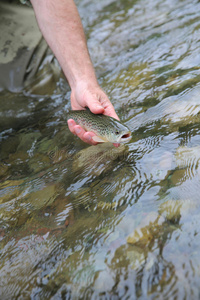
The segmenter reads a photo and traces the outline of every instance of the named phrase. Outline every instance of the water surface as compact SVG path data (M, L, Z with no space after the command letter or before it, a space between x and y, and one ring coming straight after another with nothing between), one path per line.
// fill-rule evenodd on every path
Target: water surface
M132 129L133 137L129 144L116 149L109 145L88 146L70 133L66 125L65 114L70 108L69 98L70 94L69 88L63 77L57 79L54 89L49 85L49 93L42 96L29 90L13 93L5 90L0 93L1 112L0 139L0 249L1 265L0 269L1 299L38 299L198 299L200 292L199 285L200 271L199 254L200 214L199 193L200 127L199 123L200 103L200 1L121 0L115 1L110 0L94 1L82 0L77 3L83 22L91 55L100 84L108 94L119 116Z

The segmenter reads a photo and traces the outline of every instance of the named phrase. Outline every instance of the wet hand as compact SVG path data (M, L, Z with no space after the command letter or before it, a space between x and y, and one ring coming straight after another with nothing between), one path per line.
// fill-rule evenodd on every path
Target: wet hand
M90 144L91 145L95 145L98 143L94 141L93 142L92 137L96 135L92 132L86 132L81 126L76 124L76 123L73 119L69 119L68 121L68 125L69 129L73 134L78 136L80 139L86 143Z
M71 106L73 110L81 110L87 107L95 114L104 114L110 116L119 120L117 115L112 104L105 93L98 84L93 85L89 85L83 82L83 83L80 82L76 89L71 91ZM74 120L70 119L68 123L69 130L74 134L78 136L81 140L91 145L95 145L99 143L92 140L92 137L96 135L92 132L87 132L80 126L76 124ZM114 146L118 146L116 143Z

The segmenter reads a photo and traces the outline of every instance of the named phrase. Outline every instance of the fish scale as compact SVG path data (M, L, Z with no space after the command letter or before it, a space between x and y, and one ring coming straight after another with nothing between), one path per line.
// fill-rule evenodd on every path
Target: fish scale
M93 137L93 141L100 142L124 143L130 141L131 137L131 134L130 129L119 121L111 117L105 115L99 114L94 114L88 109L86 110L78 110L70 111L67 115L67 120L72 119L85 130L94 132L97 135Z

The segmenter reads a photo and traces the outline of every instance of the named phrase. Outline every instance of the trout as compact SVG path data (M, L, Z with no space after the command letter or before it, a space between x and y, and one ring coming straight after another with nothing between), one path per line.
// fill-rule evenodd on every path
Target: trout
M130 141L131 137L131 133L130 129L119 121L111 117L101 114L94 114L88 109L86 110L78 110L70 111L67 115L67 120L72 119L86 131L90 131L96 134L96 135L91 138L96 142L102 142L121 143L125 143Z

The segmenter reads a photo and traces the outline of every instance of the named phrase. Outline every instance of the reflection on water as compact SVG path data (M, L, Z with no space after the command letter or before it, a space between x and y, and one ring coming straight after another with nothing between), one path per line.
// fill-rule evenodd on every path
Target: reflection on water
M113 0L93 1L77 1L84 24L89 46L99 81L110 97L120 117L134 131L130 144L116 148L106 144L90 147L71 135L66 127L65 114L70 107L68 86L62 80L58 81L52 96L42 97L34 94L1 92L0 157L0 216L1 298L66 299L180 299L199 299L199 217L200 213L199 198L199 154L200 132L199 122L200 68L200 3L196 1L147 1Z

